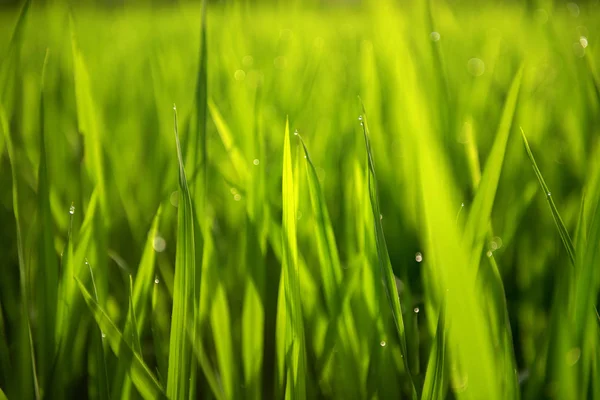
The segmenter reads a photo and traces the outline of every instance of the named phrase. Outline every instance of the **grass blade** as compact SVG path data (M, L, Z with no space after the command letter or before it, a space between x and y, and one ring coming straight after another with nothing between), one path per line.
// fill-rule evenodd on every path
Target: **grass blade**
M524 132L521 127L521 133L525 148L539 183L543 191L549 206L553 218L561 239L566 250L572 265L575 266L575 249L572 241L559 213L552 197L551 198L551 193L538 167Z
M502 168L504 164L504 157L517 104L523 71L523 67L521 67L513 79L504 107L500 123L492 149L487 161L471 207L467 222L464 240L469 249L473 250L472 257L473 263L478 263L481 255L481 251L488 231L488 226Z
M399 339L401 352L405 368L411 380L413 398L416 398L416 389L411 375L407 357L406 336L405 327L402 315L400 301L396 285L395 278L389 257L387 246L381 221L381 213L379 203L376 174L374 162L370 144L367 119L364 105L361 104L363 113L360 118L366 148L368 163L368 180L370 199L374 222L375 235L379 266L380 268L386 293L394 319Z
M208 103L208 107L211 116L217 128L217 131L234 168L238 176L241 180L242 184L246 184L248 180L248 164L240 150L236 145L230 130L222 116L213 100L209 98Z
M304 325L300 295L298 255L296 236L296 217L295 194L289 127L289 123L286 119L283 155L282 195L283 201L282 232L282 274L279 292L277 322L278 346L277 351L280 380L280 388L285 392L285 396L300 400L306 398L306 353L304 331Z
M174 125L179 167L179 192L178 225L172 318L169 351L169 359L167 385L167 397L174 399L184 399L188 398L192 389L189 384L191 369L191 357L192 347L187 335L188 323L195 320L193 301L196 297L195 292L195 272L196 268L194 234L194 213L186 176L179 140L177 125L177 113L174 106Z

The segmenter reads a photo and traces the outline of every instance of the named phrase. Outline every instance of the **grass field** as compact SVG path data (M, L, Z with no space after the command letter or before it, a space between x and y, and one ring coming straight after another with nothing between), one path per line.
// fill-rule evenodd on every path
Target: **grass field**
M373 399L600 399L600 206L600 3L509 2L494 6L462 1L400 2L379 0L347 7L337 3L254 5L246 1L149 7L138 4L115 7L27 3L0 12L0 400L40 398Z

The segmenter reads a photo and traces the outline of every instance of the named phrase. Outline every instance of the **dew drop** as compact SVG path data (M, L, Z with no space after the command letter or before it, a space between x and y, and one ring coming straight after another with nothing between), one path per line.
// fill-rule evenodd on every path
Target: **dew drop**
M415 256L416 263L417 262L422 262L423 258L422 254L419 252L417 252Z
M246 75L245 71L239 69L235 71L234 76L234 77L237 81L241 81L245 79Z
M166 248L166 242L164 238L158 235L154 238L153 243L153 247L156 252L163 252Z
M363 116L361 115L359 115L358 120L361 121L363 120Z
M297 128L294 132L294 135L297 136L299 132L298 133L298 129Z
M240 201L241 199L241 195L239 194L235 194L234 196L234 200L236 201Z
M106 338L106 334L103 332L101 332L101 335L102 339Z
M383 216L384 215L380 214L380 220L383 220Z
M75 206L72 204L70 207L69 211L70 215L74 215L75 211Z
M587 37L583 36L581 36L579 41L581 45L584 49L588 46L588 41Z
M255 159L254 158L253 163L255 166L259 165L260 162L259 159Z
M380 343L380 345L381 347L385 347L386 345L386 341L382 340Z
M154 282L155 284L159 284L159 282L160 282L158 278L155 278Z
M415 307L413 311L418 314L420 311L419 307Z
M551 192L548 192L547 195L549 197L551 197Z
M430 33L430 38L433 42L437 42L439 41L441 36L440 35L438 32L435 31Z
M478 77L484 74L485 70L485 65L483 61L481 59L477 58L472 58L468 61L467 65L467 69L470 74L476 77Z
M488 250L486 254L488 258L489 257L492 257L492 253L493 254L491 250Z

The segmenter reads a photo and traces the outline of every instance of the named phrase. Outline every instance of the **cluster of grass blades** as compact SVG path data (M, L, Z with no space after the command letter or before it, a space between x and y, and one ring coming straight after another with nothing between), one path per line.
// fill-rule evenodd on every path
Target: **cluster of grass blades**
M0 218L0 400L72 398L113 399L301 399L322 398L367 399L600 399L600 316L597 310L600 288L600 141L596 138L600 100L592 25L570 4L567 15L552 16L517 5L479 10L476 15L494 29L471 28L461 6L426 2L401 9L391 1L365 2L360 12L298 11L289 15L276 8L255 9L238 3L181 5L161 16L128 5L111 15L58 4L46 8L27 0L12 20L0 63ZM537 38L543 50L534 51L494 22L499 15L525 21L518 34ZM578 42L564 46L555 33L578 34ZM538 103L565 110L563 120L538 107ZM40 19L49 24L47 38L33 32ZM482 39L482 45L463 45L473 35ZM106 43L114 44L115 57L106 57ZM546 140L564 144L560 149L540 144ZM181 108L168 111L173 98ZM539 183L545 202L535 195ZM552 68L558 58L566 68Z

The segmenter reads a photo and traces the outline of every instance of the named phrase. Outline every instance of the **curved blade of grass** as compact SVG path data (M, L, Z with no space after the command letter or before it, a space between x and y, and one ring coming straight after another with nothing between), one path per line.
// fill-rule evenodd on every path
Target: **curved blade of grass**
M416 392L407 357L406 338L405 328L401 310L401 306L394 275L388 252L381 220L381 214L378 196L377 181L374 162L369 139L369 132L365 108L361 101L362 110L361 125L364 137L368 162L368 179L371 207L373 215L376 244L379 264L387 297L392 311L400 344L400 349L405 368L411 380L412 397L416 399Z
M75 277L77 283L80 291L85 301L93 315L96 322L103 333L114 354L120 359L122 358L130 360L130 375L133 382L140 394L144 399L153 399L166 398L163 389L142 360L139 354L134 351L132 345L126 340L108 315L91 295L80 280Z
M178 224L172 317L170 338L167 389L167 396L172 399L185 399L189 397L191 391L190 382L192 346L187 336L188 323L194 320L195 316L194 312L195 286L196 277L195 272L196 266L194 236L194 216L192 202L186 176L177 127L177 112L174 106L174 127L179 167L179 193Z
M447 377L445 371L445 364L446 342L445 305L440 309L434 342L431 349L425 377L423 389L421 397L422 400L441 400L445 398L447 382Z
M551 196L551 193L538 167L524 132L522 128L520 128L525 148L537 178L543 191L549 206L553 218L561 239L566 250L572 265L575 266L575 249L573 243Z

